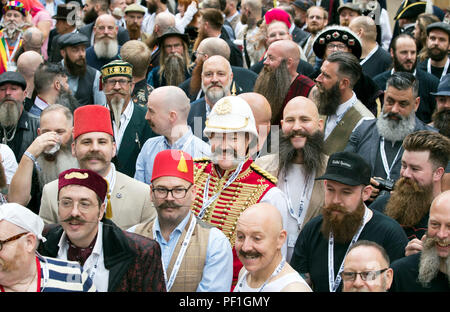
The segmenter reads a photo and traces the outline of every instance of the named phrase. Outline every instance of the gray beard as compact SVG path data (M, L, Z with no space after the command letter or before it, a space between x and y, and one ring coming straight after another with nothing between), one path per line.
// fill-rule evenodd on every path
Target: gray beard
M432 239L427 238L424 243L423 249L421 253L419 265L419 270L418 279L423 287L428 287L429 283L436 277L440 270L441 262L444 261L446 270L447 279L450 286L450 257L445 258L447 259L440 258L437 252Z
M377 119L376 123L379 134L387 140L393 142L402 141L409 134L414 132L415 126L415 113L413 110L408 117L403 117L403 119L398 121L388 119L385 113L381 114Z
M9 100L6 104L5 101L1 101L0 104L0 124L4 127L12 127L17 125L20 116L19 113L20 110L19 107L20 106L18 102L13 100Z
M110 105L114 116L114 120L117 128L121 127L120 126L120 115L121 117L123 107L125 103L125 101L123 98L119 98L119 99L114 98L112 99L111 100L111 105Z
M70 90L68 91L63 90L61 89L57 100L56 103L59 104L60 104L66 107L73 113L73 112L79 105L77 100L72 94Z
M204 86L203 82L202 81L201 86L202 90L210 103L214 104L222 98L228 95L228 91L226 91L230 89L231 81L228 85L224 86L223 86L219 83L218 83L221 88L220 90L210 90L209 87L213 86L211 85L208 87Z
M73 168L79 168L78 162L76 158L72 156L70 144L66 144L69 146L67 148L63 148L63 147L59 150L55 161L48 161L44 158L43 154L36 159L42 170L38 172L38 176L41 187L50 182L56 180L61 172Z
M118 51L118 41L116 40L109 40L101 39L94 44L94 51L97 57L100 58L112 59L113 58L117 55Z

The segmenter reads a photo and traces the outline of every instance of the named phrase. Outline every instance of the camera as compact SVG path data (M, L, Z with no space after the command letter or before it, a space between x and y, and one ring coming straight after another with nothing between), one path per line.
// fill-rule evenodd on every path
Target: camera
M377 177L372 178L380 184L376 187L381 191L391 192L393 189L395 182L395 181L390 180Z

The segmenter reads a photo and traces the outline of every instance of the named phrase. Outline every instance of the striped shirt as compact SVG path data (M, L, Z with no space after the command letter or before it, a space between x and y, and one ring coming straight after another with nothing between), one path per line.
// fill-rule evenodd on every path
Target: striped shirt
M63 260L37 255L40 263L41 275L41 292L95 292L96 289L91 279L88 275L77 262Z

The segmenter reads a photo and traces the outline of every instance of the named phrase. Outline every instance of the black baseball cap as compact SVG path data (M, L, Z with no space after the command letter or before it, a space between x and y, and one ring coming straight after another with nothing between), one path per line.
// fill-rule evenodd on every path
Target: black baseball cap
M21 86L23 90L25 90L27 85L27 84L23 76L19 72L7 71L0 75L0 85L2 85L6 83L9 83Z
M325 174L322 176L315 179L318 180L330 180L351 186L362 185L370 185L371 169L369 165L362 157L355 153L351 152L336 152L329 157Z

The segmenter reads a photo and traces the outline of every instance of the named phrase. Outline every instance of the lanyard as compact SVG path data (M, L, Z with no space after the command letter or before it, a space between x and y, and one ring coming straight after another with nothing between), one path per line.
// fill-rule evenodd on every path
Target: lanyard
M9 50L9 46L8 42L6 38L4 39L6 44L5 47L5 51L7 55L8 60L8 64L11 63L12 59L15 54L17 50L20 45L20 42L22 34L21 32L15 42L15 46L12 53L10 54Z
M209 183L211 175L209 175L205 184L203 196L204 196L202 207L198 215L199 218L202 219L205 213L207 208L217 199L223 190L224 190L234 182L240 173L245 162L246 161L244 161L239 164L237 168L230 177L229 179L221 190L215 194L210 198L208 198L209 188Z
M441 82L442 80L442 79L446 74L448 70L450 62L450 58L448 57L447 56L447 60L442 73L440 79ZM428 59L427 66L427 72L430 74L432 74L431 69L431 59Z
M385 148L384 138L382 137L381 136L380 145L380 149L381 157L384 169L386 173L388 181L389 179L390 181L390 175L393 167L397 161L399 157L402 150L402 147L400 146L394 159L390 167L389 167L386 155Z
M190 224L185 237L182 243L181 248L177 257L172 271L168 281L167 276L166 270L163 265L164 276L166 283L166 288L169 292L175 280L185 253L187 249L192 235L196 224L196 217L192 215ZM155 225L158 221L157 216L153 226L153 239L156 239L156 234ZM161 253L161 260L164 264L163 258Z
M329 282L329 288L330 292L336 292L340 284L341 280L341 274L344 268L344 262L347 254L350 248L358 239L365 225L368 221L369 210L366 206L362 224L352 239L340 266L339 271L335 280L334 277L334 237L332 232L330 231L329 237L328 250L328 260Z
M369 60L372 55L377 51L379 47L378 44L377 44L374 49L372 49L368 55L361 61L360 60L360 65L362 65L368 60Z
M268 283L268 282L279 274L282 270L283 269L287 259L283 258L274 271L271 275L256 292L262 292L262 291ZM238 285L235 289L234 292L241 292L242 286L243 288L243 283L246 279L248 274L248 271L246 271L241 278L238 283Z
M285 185L285 192L288 198L287 202L288 206L288 210L291 216L295 219L296 219L298 226L299 230L301 228L302 222L301 218L304 208L304 204L308 187L310 182L312 182L312 175L311 177L307 176L305 179L305 183L299 206L299 210L297 216L293 208L289 191L289 187L287 178L286 173L286 169L284 173L285 177L284 179Z

